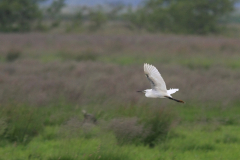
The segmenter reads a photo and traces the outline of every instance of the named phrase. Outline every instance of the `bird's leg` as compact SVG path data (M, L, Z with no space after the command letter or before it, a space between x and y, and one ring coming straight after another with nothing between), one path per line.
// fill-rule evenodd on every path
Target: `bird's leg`
M184 101L175 99L171 97L167 96L164 96L167 98L175 101L180 103L184 103Z

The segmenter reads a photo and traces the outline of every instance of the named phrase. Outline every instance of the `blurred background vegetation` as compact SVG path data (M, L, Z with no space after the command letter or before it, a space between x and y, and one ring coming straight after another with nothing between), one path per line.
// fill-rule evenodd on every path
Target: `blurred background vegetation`
M240 147L240 103L239 99L240 93L240 37L240 21L239 2L231 0L144 0L136 4L126 4L126 1L110 1L96 5L69 4L68 0L0 0L0 123L0 160L46 160L91 160L95 159L110 160L137 160L141 159L158 160L189 160L240 159L239 151ZM174 97L184 100L186 104L181 104L165 99L149 99L135 91L151 87L143 72L143 63L150 63L158 68L167 84L167 88L180 88L179 92L175 93Z
M26 0L22 1L18 0L1 0L0 5L0 26L0 32L17 32L40 31L47 31L58 28L62 31L80 31L84 30L95 31L111 24L124 26L129 29L134 30L143 30L151 32L182 33L180 34L205 34L218 33L222 32L226 29L226 25L234 23L239 23L239 16L240 18L238 0L204 0L200 1L182 0L144 0L138 3L140 4L134 6L126 4L120 1L115 1L93 6L83 6L79 5L74 6L70 6L66 4L65 0L57 0L49 1L52 3L43 3L48 0Z

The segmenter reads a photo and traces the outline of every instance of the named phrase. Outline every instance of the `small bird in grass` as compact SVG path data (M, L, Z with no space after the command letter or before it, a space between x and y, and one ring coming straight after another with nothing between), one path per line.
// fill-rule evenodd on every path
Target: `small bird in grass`
M85 111L86 110L82 110L82 112L84 116L84 118L83 123L87 122L91 122L95 124L97 123L97 120L93 114L90 114Z
M180 89L171 89L167 90L166 85L161 75L157 69L153 66L145 63L144 66L144 72L147 78L150 82L151 86L152 89L147 89L142 91L138 91L136 92L141 92L145 93L145 96L151 98L167 98L173 100L177 102L184 103L184 101L180 100L179 100L172 98L171 94L172 94L178 91Z

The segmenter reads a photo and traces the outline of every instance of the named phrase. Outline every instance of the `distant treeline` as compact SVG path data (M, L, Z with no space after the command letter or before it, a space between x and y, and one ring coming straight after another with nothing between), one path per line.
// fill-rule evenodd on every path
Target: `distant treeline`
M233 12L235 4L237 0L203 0L199 1L187 0L144 0L142 4L137 7L127 6L121 3L109 3L104 6L88 7L80 7L70 14L67 14L61 11L66 5L64 0L54 0L49 6L43 7L39 4L46 0L0 0L0 32L26 32L34 30L43 31L50 30L61 26L64 25L68 31L86 27L91 31L97 30L101 28L109 22L118 21L123 22L129 29L142 30L153 32L158 32L156 31L175 33L198 34L219 33L223 27L218 23L227 22L228 16Z

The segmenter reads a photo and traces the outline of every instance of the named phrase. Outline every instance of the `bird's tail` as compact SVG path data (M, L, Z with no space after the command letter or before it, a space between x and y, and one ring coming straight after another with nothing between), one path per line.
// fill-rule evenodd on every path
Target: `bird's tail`
M167 93L170 95L180 90L178 89L169 88L171 89L167 90Z

